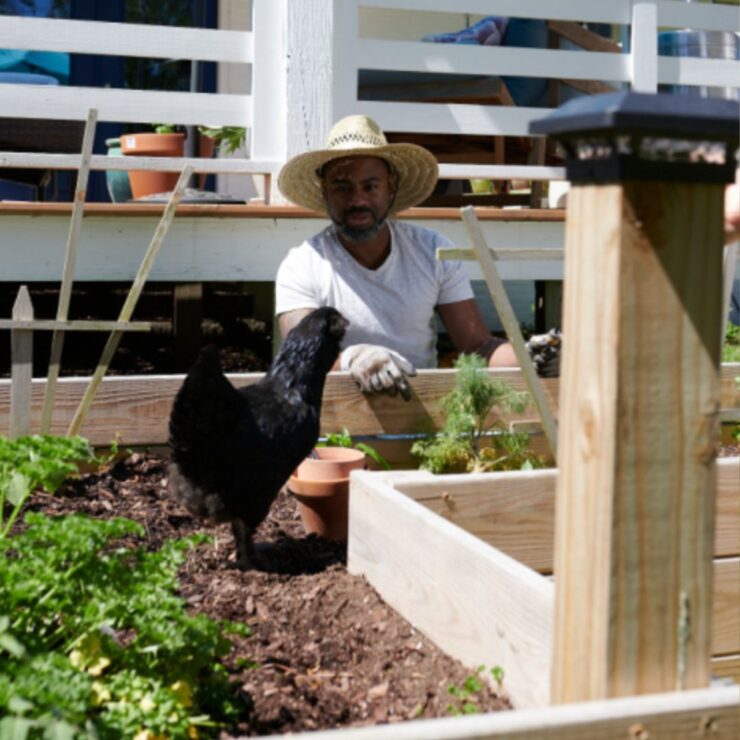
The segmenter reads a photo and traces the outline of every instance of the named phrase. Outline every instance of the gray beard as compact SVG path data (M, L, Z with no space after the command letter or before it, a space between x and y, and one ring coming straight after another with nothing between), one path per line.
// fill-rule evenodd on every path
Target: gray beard
M387 219L387 214L371 226L364 228L353 228L346 225L333 219L332 220L338 235L352 243L359 244L369 241L376 237L385 224Z

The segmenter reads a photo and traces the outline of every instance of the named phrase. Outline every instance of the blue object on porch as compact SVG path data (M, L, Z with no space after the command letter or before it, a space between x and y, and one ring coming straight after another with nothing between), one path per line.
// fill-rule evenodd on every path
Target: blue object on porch
M658 35L658 54L663 56L734 60L740 59L740 34L727 31L696 31L686 29L663 32ZM719 97L736 100L740 99L738 89L733 87L678 85L660 85L660 91L671 92L678 94L706 97Z
M548 31L546 21L542 20L523 19L511 18L508 24L502 45L506 47L548 49ZM537 78L507 75L501 76L517 106L547 106L547 100L548 80L544 78Z
M439 43L450 43L474 45L501 45L508 23L508 18L496 16L488 16L469 27L453 32L434 34L429 34L423 37L421 41Z
M450 43L488 45L500 45L505 47L526 48L548 48L548 32L546 22L541 20L524 19L489 16L469 27L452 33L432 34L423 37L421 41L430 41L438 43ZM542 78L535 78L511 75L500 75L516 106L545 106L547 101L548 80ZM445 76L445 80L452 80L454 76ZM460 77L474 79L473 75ZM481 70L481 74L485 76L485 70Z
M27 84L54 85L59 85L57 78L47 75L23 72L5 71L0 71L0 83Z

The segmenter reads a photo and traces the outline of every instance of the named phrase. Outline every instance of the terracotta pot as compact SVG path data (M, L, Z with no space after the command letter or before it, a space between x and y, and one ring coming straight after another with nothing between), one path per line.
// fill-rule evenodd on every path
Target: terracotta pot
M182 157L184 153L184 133L167 134L149 133L136 133L127 135L121 137L121 150L124 155ZM137 199L152 194L172 191L177 183L179 176L178 172L143 171L131 170L129 176L133 198Z
M307 533L314 533L331 540L342 541L347 540L349 484L349 474L351 470L364 468L366 463L366 455L355 449L336 447L317 448L318 458L308 458L301 463L288 483L289 490L296 500L304 528Z

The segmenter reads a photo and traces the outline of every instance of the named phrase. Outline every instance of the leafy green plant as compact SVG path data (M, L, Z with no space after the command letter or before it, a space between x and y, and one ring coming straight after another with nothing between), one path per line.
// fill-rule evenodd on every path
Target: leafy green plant
M141 547L123 546L145 532L138 523L122 519L103 521L80 516L52 517L30 512L25 518L27 528L11 539L0 540L0 691L0 737L136 738L140 737L192 738L199 732L216 732L219 724L235 720L238 708L220 659L231 647L225 635L228 631L248 633L246 625L218 624L201 615L189 615L178 592L177 570L184 561L186 550L206 538L198 537L168 542L158 551L150 552Z
M502 420L503 415L512 411L521 412L528 406L529 393L514 390L504 381L491 378L485 370L485 361L477 355L462 354L455 362L457 372L455 386L440 402L445 419L442 431L433 438L416 441L411 449L412 454L422 459L421 468L435 473L496 471L501 470L530 469L544 466L543 461L529 449L529 435L509 431ZM495 410L496 414L489 420L490 415Z
M379 468L390 471L391 467L387 460L371 446L362 442L355 442L352 438L347 428L345 426L340 433L329 433L323 441L318 443L316 447L325 447L330 446L350 448L356 449L362 452L375 463Z
M177 129L176 125L163 123L159 123L157 124L153 124L154 132L160 134L171 134L176 133Z
M65 478L77 472L79 464L83 462L98 462L93 449L87 440L79 436L68 438L49 435L36 435L23 437L13 440L0 436L0 540L7 536L25 500L34 489L41 487L50 493L54 493ZM7 502L12 507L7 521L3 518Z
M483 688L482 675L485 670L485 665L479 665L475 672L466 677L462 685L448 685L448 692L456 701L447 705L447 712L454 716L479 713L480 710L476 700ZM500 689L503 681L504 670L499 666L494 666L489 671Z
M740 326L728 322L727 328L725 336L722 354L722 362L740 362Z
M198 131L205 136L214 140L217 146L222 145L225 154L233 154L240 148L245 141L246 137L246 130L244 127L224 126L219 127L199 126Z

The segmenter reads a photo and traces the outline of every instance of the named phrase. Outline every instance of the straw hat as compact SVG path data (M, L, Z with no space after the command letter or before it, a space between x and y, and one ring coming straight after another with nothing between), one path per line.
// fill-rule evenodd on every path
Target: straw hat
M398 175L398 189L389 214L395 213L418 204L426 199L434 189L438 176L438 166L435 156L423 147L407 143L389 144L383 132L374 120L364 115L353 115L342 119L334 125L329 135L324 149L306 152L291 159L281 169L278 179L278 187L286 198L296 204L326 215L326 206L322 192L320 172L329 161L356 155L378 157L388 162Z

